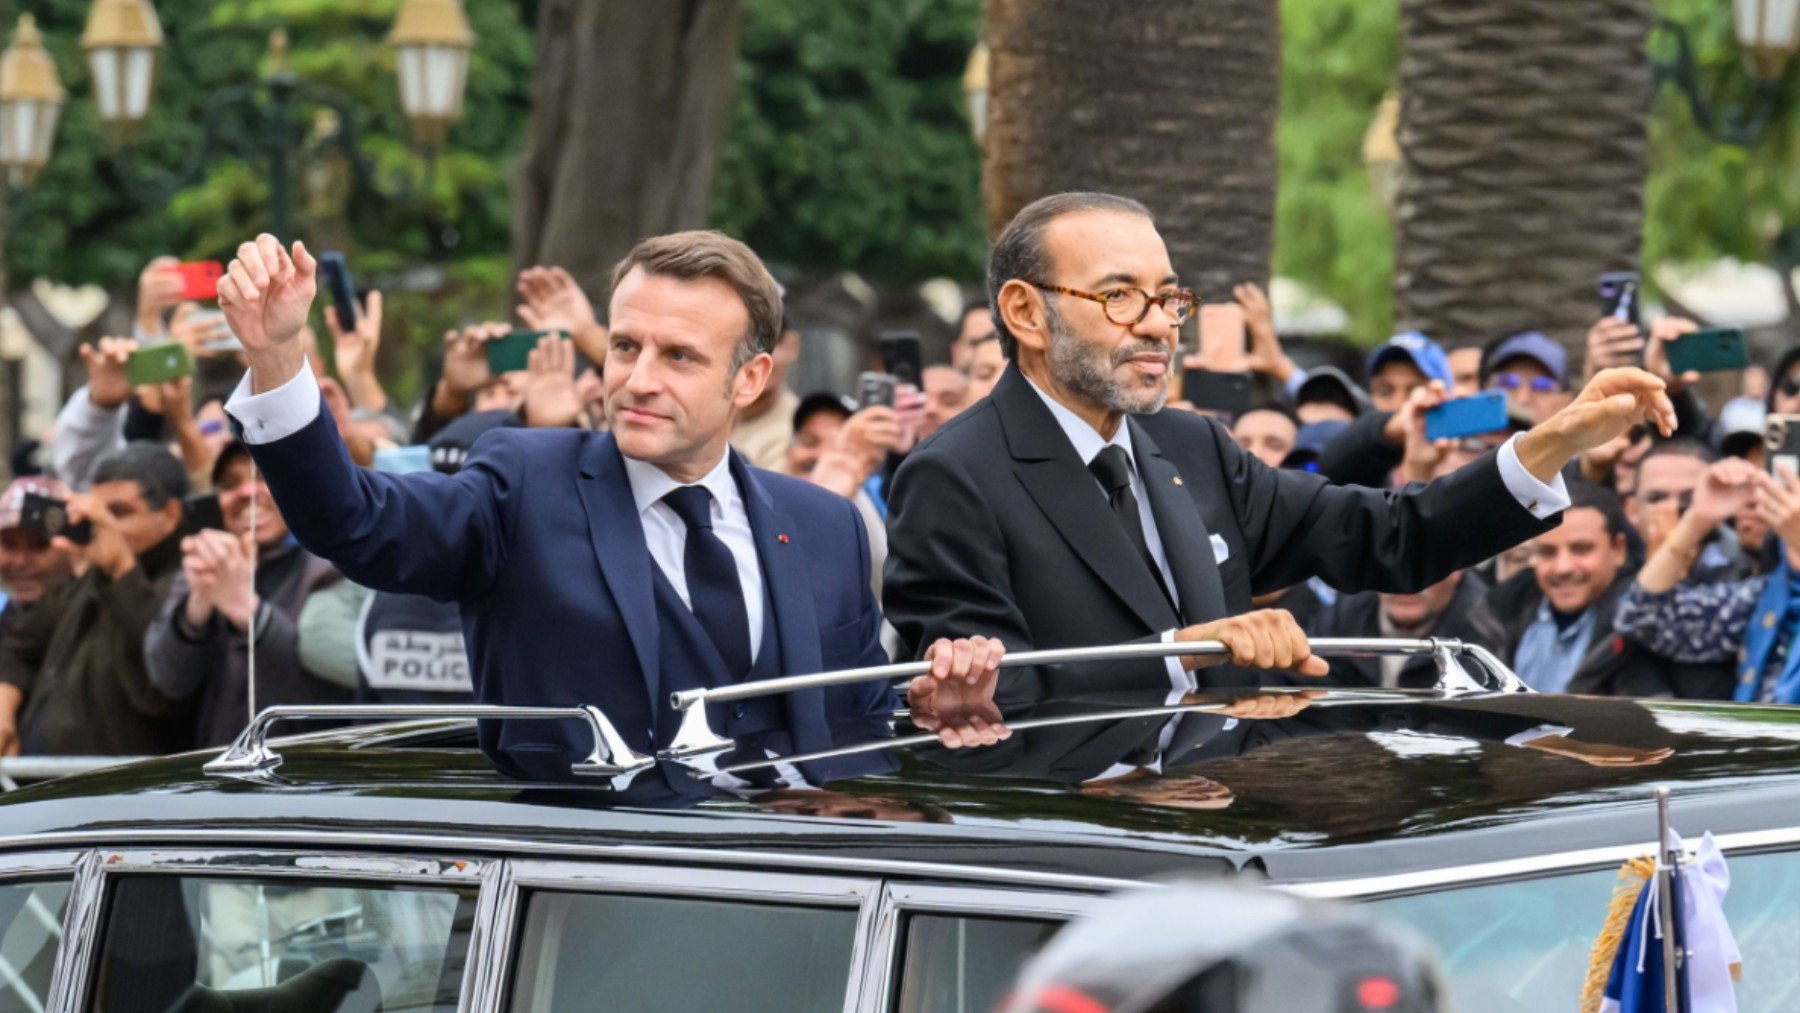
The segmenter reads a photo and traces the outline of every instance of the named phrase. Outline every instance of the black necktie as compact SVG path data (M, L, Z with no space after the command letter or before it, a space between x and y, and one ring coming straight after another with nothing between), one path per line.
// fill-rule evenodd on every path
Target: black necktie
M1157 586L1173 606L1173 600L1151 553L1144 533L1138 500L1132 489L1133 472L1130 457L1124 449L1117 445L1107 445L1088 466L1107 493L1112 512L1149 570Z
M748 614L734 555L714 531L710 507L714 497L704 486L687 486L672 490L662 500L681 517L688 530L683 557L690 609L716 645L731 678L738 681L748 674L752 664Z

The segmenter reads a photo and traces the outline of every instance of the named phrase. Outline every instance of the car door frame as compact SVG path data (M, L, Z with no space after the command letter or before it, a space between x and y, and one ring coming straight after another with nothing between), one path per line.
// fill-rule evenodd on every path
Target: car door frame
M476 887L476 908L458 1001L458 1013L470 1013L475 984L482 979L481 959L487 952L482 937L492 923L490 906L497 893L488 886L503 870L504 859L432 854L390 855L321 849L313 851L233 848L223 845L213 848L138 848L94 849L80 859L58 958L47 1013L75 1013L90 999L107 892L114 877L144 875L301 880L421 887Z

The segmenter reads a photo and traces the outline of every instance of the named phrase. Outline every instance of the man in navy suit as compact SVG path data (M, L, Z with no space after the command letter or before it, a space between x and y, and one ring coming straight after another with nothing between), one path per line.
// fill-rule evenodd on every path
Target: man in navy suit
M421 594L460 605L479 702L516 705L599 705L633 747L646 752L671 742L679 722L666 701L672 691L887 662L878 640L881 615L871 592L867 535L852 504L818 487L751 467L727 447L733 420L766 386L781 325L779 289L752 250L717 233L689 232L645 240L614 271L604 383L610 434L565 429L497 430L478 440L460 473L394 476L355 467L346 453L297 338L316 293L316 262L299 242L289 252L269 234L241 246L220 286L220 302L251 368L228 405L296 538L356 582L381 591ZM873 683L750 701L716 709L714 727L730 737L808 753L862 740L884 724L895 703L885 685ZM482 747L501 768L524 777L561 778L589 743L575 723L491 722L481 728ZM1002 649L998 641L978 637L933 645L936 681L917 682L913 702L922 710L990 714L953 705L990 699ZM978 716L958 716L939 734L949 745L992 743L1006 733Z

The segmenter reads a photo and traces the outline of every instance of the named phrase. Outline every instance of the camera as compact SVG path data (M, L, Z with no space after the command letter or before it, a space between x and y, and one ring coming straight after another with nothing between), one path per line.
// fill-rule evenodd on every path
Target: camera
M66 501L34 493L25 493L21 505L20 528L47 540L61 536L78 545L88 544L92 537L91 524L86 521L70 523Z

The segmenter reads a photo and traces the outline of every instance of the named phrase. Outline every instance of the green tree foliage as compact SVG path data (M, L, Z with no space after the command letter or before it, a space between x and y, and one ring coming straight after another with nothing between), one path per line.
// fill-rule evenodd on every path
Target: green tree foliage
M439 265L447 282L437 293L398 294L388 302L393 334L428 340L465 316L504 314L508 234L507 160L518 148L529 108L531 40L514 4L471 2L465 9L479 40L472 58L464 112L427 178L425 163L408 148L407 124L399 107L392 49L384 42L400 0L155 0L166 36L152 110L138 143L123 151L112 150L95 110L89 73L78 45L90 0L24 0L14 8L36 14L69 95L50 162L30 191L12 200L6 236L9 279L14 286L35 277L99 285L127 295L145 260L163 252L189 259L221 259L269 222L264 166L232 157L213 161L196 184L171 192L170 186L201 143L206 105L217 93L254 82L268 70L269 33L280 27L290 35L290 66L302 81L337 89L351 99L354 126L380 185L392 194L410 186L413 200L400 202L352 190L348 163L333 152L293 163L296 229L312 248L343 249L359 282L370 282L425 263ZM223 137L247 139L248 125L228 117L217 122ZM304 126L309 143L328 135L329 121L308 118Z
M1391 226L1375 196L1361 158L1362 142L1383 96L1392 86L1398 58L1397 5L1391 0L1282 0L1283 59L1281 108L1277 136L1279 175L1273 273L1294 279L1342 306L1350 317L1351 339L1370 345L1389 337L1392 325L1393 240Z
M981 27L981 0L887 0L881 3L845 3L838 0L747 0L735 101L714 192L713 220L716 226L742 238L775 263L806 272L854 270L875 279L901 283L942 275L972 282L979 278L985 253L979 186L980 155L970 136L960 78Z
M1720 143L1702 130L1681 91L1668 81L1659 88L1651 130L1652 173L1647 187L1643 261L1647 266L1670 261L1689 261L1731 256L1747 261L1783 260L1790 266L1800 266L1800 249L1777 249L1786 231L1800 224L1800 176L1792 169L1800 153L1792 120L1794 98L1800 88L1800 67L1791 62L1784 80L1774 87L1776 106L1771 130L1748 148ZM1704 0L1657 0L1658 13L1685 28L1693 49L1700 93L1729 120L1752 105L1753 82L1745 71L1733 29L1731 5ZM1677 52L1671 32L1658 31L1651 50L1662 61L1672 60Z

